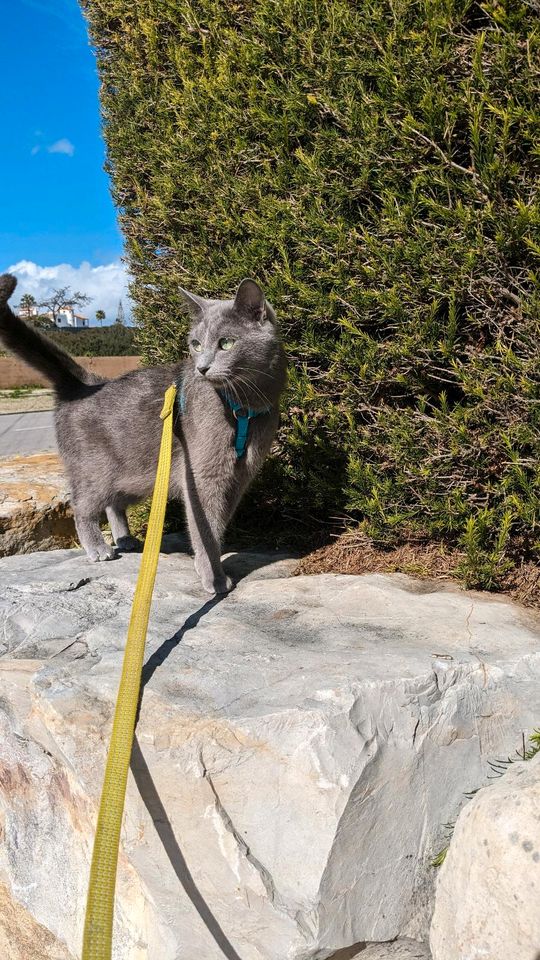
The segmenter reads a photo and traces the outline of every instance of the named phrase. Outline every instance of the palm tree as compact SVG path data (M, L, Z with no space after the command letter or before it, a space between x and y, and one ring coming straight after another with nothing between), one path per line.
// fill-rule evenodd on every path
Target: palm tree
M33 316L33 308L37 306L37 302L35 298L32 294L27 293L22 296L18 307L19 313L27 319Z

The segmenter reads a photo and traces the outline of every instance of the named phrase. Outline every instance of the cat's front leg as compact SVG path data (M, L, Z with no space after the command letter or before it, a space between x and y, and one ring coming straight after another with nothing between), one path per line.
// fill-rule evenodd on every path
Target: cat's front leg
M189 533L195 556L195 568L206 591L212 595L228 593L234 585L232 579L225 574L221 562L221 540L228 517L227 497L225 491L220 490L219 485L196 483L189 465L186 469L184 489L184 499Z
M212 565L203 551L194 555L194 565L197 573L205 590L212 595L228 593L234 587L234 583L232 579L226 575L220 563L219 569Z
M202 524L196 515L197 511L193 511L186 502L186 512L190 537L194 553L194 566L204 588L211 595L227 593L233 588L234 584L231 578L226 575L221 564L221 544L212 528L212 523L205 517ZM207 522L208 526L206 530L202 530Z
M85 550L90 561L94 562L114 559L116 555L115 548L106 543L101 532L99 524L99 514L82 514L75 506L74 511L75 524L81 545Z

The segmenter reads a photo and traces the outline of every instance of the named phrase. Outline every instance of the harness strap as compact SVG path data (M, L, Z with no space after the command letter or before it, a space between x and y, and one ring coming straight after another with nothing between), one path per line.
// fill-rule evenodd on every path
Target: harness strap
M259 411L250 408L246 408L229 396L226 391L219 391L219 395L228 405L232 411L236 420L235 443L235 449L237 458L241 458L245 453L247 445L249 430L249 423L251 419L271 411L271 406Z
M246 407L234 400L226 391L218 391L220 397L229 407L232 411L236 421L235 438L235 451L238 459L242 458L246 451L249 434L249 422L256 417L270 412L271 406L259 411ZM178 403L180 412L183 416L186 411L186 399L184 387L182 383L179 384Z

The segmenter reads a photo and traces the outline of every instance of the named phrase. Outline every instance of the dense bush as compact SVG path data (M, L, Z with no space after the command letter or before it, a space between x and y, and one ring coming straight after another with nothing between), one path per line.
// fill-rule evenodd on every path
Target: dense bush
M71 331L54 329L45 331L47 335L73 356L129 356L138 353L138 349L135 343L135 330L119 323L101 328L90 328Z
M278 456L269 462L261 489L288 515L327 518L346 515L380 543L411 537L445 539L465 546L468 582L492 586L509 562L539 554L540 291L535 272L540 254L540 210L535 188L539 156L539 20L533 5L509 0L357 0L102 0L83 0L98 58L109 166L128 251L141 341L148 361L178 356L183 328L178 283L215 297L229 294L244 274L260 278L279 313L292 363Z

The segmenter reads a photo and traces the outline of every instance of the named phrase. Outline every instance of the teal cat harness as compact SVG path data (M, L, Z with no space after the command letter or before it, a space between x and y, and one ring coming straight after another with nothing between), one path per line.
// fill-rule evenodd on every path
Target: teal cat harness
M271 406L261 410L257 410L247 407L236 401L224 390L217 391L223 402L227 404L232 411L236 422L235 437L235 451L238 459L242 458L245 454L249 436L249 426L250 420L262 415L270 412ZM186 398L183 384L179 384L178 404L182 416L186 411Z

